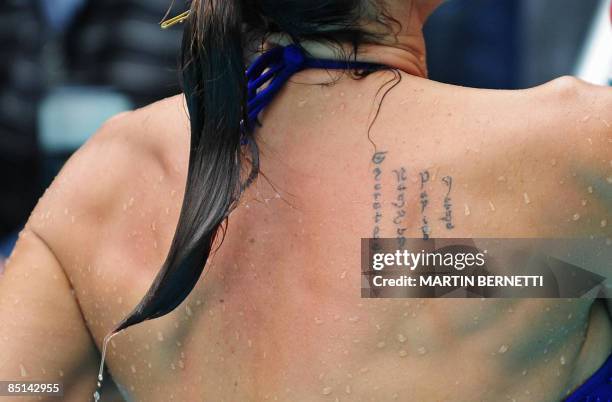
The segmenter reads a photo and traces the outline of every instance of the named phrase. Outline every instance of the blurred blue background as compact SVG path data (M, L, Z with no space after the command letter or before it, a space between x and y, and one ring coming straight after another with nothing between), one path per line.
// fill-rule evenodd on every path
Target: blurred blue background
M0 256L10 252L17 233L40 196L71 153L78 148L109 116L179 93L177 64L182 28L163 31L157 26L170 4L170 0L6 0L0 10L0 47L3 61L0 65ZM575 71L598 5L607 0L450 0L442 5L425 27L428 49L428 61L431 78L443 82L476 87L513 89L533 86ZM186 4L180 1L173 12L177 15Z

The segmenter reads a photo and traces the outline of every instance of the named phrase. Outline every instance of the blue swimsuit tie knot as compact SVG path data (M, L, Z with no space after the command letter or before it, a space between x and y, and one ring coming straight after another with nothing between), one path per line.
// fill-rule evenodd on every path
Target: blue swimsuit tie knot
M257 116L273 99L283 86L295 73L308 68L378 70L383 66L377 64L354 61L307 58L300 46L292 45L275 47L265 52L255 60L247 70L246 75L248 81L247 88L247 109L248 121L242 125L247 132L252 132L258 123ZM266 84L265 88L259 89Z

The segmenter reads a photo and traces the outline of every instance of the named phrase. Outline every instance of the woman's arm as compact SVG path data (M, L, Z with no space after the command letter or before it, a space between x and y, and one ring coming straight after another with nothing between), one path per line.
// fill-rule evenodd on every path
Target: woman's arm
M150 227L151 216L160 216L167 204L178 202L168 197L158 197L172 192L158 178L176 174L161 163L158 155L166 155L159 143L187 149L188 143L166 133L176 134L176 123L164 113L162 122L156 121L147 124L153 116L149 107L112 118L82 147L72 156L34 210L0 279L0 381L42 381L63 383L65 392L62 401L91 401L96 384L100 356L97 345L105 334L125 312L106 309L101 315L100 304L103 282L93 282L93 274L84 267L95 266L99 269L110 266L112 258L130 259L133 254L142 259L142 252L127 241L129 234ZM124 208L132 197L139 197L138 211L132 214ZM130 276L138 277L143 268L136 262ZM167 102L176 114L180 102ZM19 398L23 402L37 399ZM162 132L167 140L161 141ZM109 400L106 390L104 400Z
M139 185L133 179L144 171L155 171L144 159L149 156L146 138L141 137L138 122L127 114L110 120L77 152L72 156L34 210L0 279L0 381L42 381L63 383L65 392L62 401L85 401L91 399L95 389L100 356L90 328L92 317L86 317L87 306L101 296L92 293L94 288L84 288L84 282L91 282L90 273L82 270L81 264L93 264L95 255L106 258L108 249L104 240L107 233L122 234L120 225L128 219L120 206L129 190L135 192ZM98 324L104 318L94 318ZM19 398L24 401L37 399Z
M15 250L7 265L4 273L0 278L0 381L43 381L47 383L62 383L64 388L63 401L85 401L90 399L96 384L98 353L82 317L77 300L73 293L70 282L56 257L41 238L28 226L21 234ZM18 399L24 401L39 400L35 397Z

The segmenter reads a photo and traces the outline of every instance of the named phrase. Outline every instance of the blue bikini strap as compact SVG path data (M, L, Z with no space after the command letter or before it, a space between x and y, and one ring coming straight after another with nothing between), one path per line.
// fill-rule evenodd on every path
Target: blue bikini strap
M252 132L259 123L257 119L259 114L273 99L290 77L299 71L310 68L329 69L338 69L377 70L384 67L379 64L355 61L310 58L305 56L303 50L295 44L275 47L265 52L254 61L247 70L246 75L248 81L247 108L248 120L244 126L247 132ZM266 83L269 84L263 89L259 89Z

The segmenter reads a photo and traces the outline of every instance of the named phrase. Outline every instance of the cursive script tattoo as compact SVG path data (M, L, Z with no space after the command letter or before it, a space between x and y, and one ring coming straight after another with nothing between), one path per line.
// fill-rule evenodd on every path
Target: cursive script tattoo
M448 230L452 230L454 228L453 219L453 211L452 200L450 196L452 188L453 181L451 176L446 176L442 178L442 181L447 188L447 192L445 196L443 205L445 213L441 220L445 222L445 225Z
M372 206L374 211L374 225L372 233L372 238L380 238L380 225L383 216L382 207L382 165L386 156L386 151L381 151L374 154L372 158L372 162L374 165L372 172L374 180L374 185L373 202Z
M405 233L407 229L405 226L406 206L406 184L407 176L405 167L400 167L400 169L393 170L396 181L396 193L397 191L396 199L392 204L395 209L395 215L393 222L395 226L397 239L399 247L403 248L406 242Z
M430 179L430 175L429 171L425 170L420 173L420 191L421 219L421 232L424 240L428 240L430 238L431 230L426 212L427 207L429 203L429 196L427 190L427 184Z

